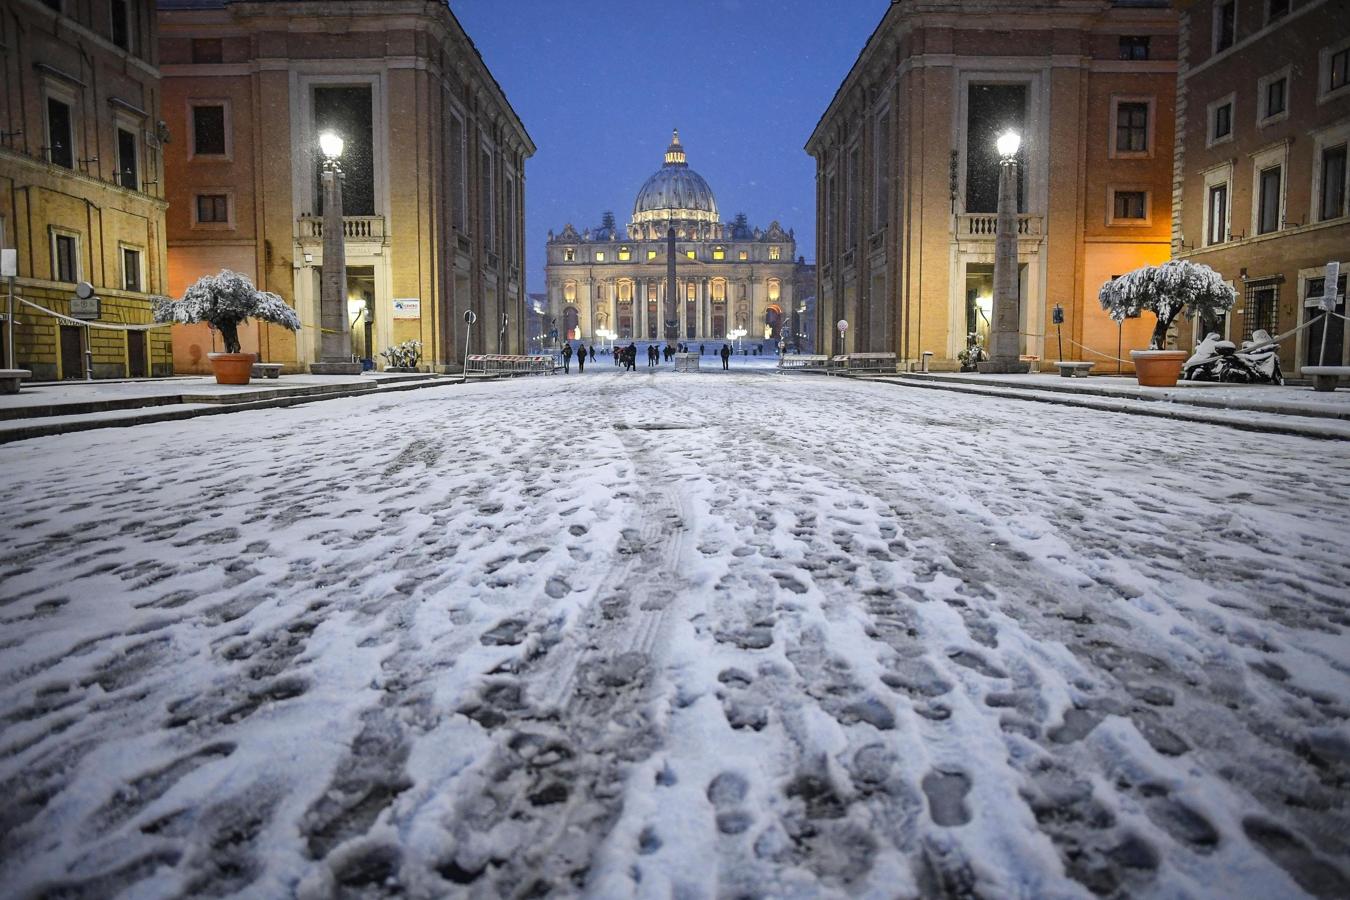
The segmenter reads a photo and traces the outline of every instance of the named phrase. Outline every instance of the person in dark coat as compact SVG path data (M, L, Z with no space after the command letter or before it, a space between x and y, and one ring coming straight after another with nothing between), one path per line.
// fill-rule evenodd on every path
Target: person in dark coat
M584 373L584 369L585 363L588 357L588 351L584 343L579 346L577 356L579 369L579 373Z
M573 353L570 343L565 342L562 351L562 355L564 371L566 373L570 373L570 363Z
M701 343L699 346L699 355L701 358L704 354L704 350L705 350L704 344Z
M630 344L625 351L625 360L628 371L635 371L637 355L637 348L635 343L630 342Z
M719 353L722 361L722 366L723 370L729 370L729 358L731 354L731 349L729 345L724 344Z

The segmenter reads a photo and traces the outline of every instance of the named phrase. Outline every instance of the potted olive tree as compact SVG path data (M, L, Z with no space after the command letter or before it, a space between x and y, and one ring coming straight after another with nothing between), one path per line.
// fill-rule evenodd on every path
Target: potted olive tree
M1146 310L1153 313L1157 320L1148 349L1131 351L1139 384L1147 386L1175 386L1188 353L1167 346L1169 329L1178 314L1184 311L1188 319L1198 315L1216 317L1229 311L1236 301L1236 292L1212 269L1205 265L1183 260L1170 260L1156 266L1145 266L1106 282L1099 291L1099 300L1112 319L1119 323Z
M181 299L162 298L155 306L155 321L184 324L205 322L221 333L226 352L208 354L218 384L248 384L255 355L242 353L238 332L239 325L252 318L277 324L296 332L300 326L298 316L277 293L257 290L246 276L230 270L223 270L218 274L201 277L188 288Z

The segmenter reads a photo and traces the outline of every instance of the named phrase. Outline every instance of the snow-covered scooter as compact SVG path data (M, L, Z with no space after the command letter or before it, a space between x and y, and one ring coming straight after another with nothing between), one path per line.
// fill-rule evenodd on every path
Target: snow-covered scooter
M1284 384L1278 353L1278 347L1266 330L1258 329L1253 332L1252 340L1244 342L1240 350L1231 341L1221 340L1216 333L1210 333L1196 348L1194 353L1183 365L1184 380L1232 383L1259 383Z

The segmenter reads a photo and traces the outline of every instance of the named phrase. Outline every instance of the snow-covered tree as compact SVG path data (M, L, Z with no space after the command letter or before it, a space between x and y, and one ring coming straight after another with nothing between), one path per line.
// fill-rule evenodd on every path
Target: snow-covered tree
M228 353L239 353L241 349L237 326L251 318L274 323L295 331L301 327L295 311L277 294L258 290L246 276L230 270L223 270L218 274L201 277L188 288L180 300L161 298L154 306L155 321L188 324L206 322L220 332Z
M1214 318L1225 313L1236 303L1236 293L1211 267L1183 260L1170 260L1157 266L1145 266L1106 282L1099 291L1099 300L1112 319L1121 322L1146 310L1155 314L1158 320L1151 339L1150 349L1164 349L1168 330L1178 313L1184 311L1189 319L1199 314Z

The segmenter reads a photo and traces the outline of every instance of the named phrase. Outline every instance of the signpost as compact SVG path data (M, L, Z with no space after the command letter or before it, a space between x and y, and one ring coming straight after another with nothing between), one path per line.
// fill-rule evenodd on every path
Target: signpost
M1052 322L1056 325L1059 354L1059 360L1063 362L1064 358L1062 347L1062 325L1064 321L1064 310L1061 304L1055 304L1052 310Z
M849 326L847 321L841 318L836 324L840 337L840 353L842 354L845 348L844 341L846 332Z
M101 318L101 302L90 283L82 280L76 285L75 296L70 302L70 313L72 317L85 320L97 320ZM93 355L88 325L83 328L86 380L92 380Z

